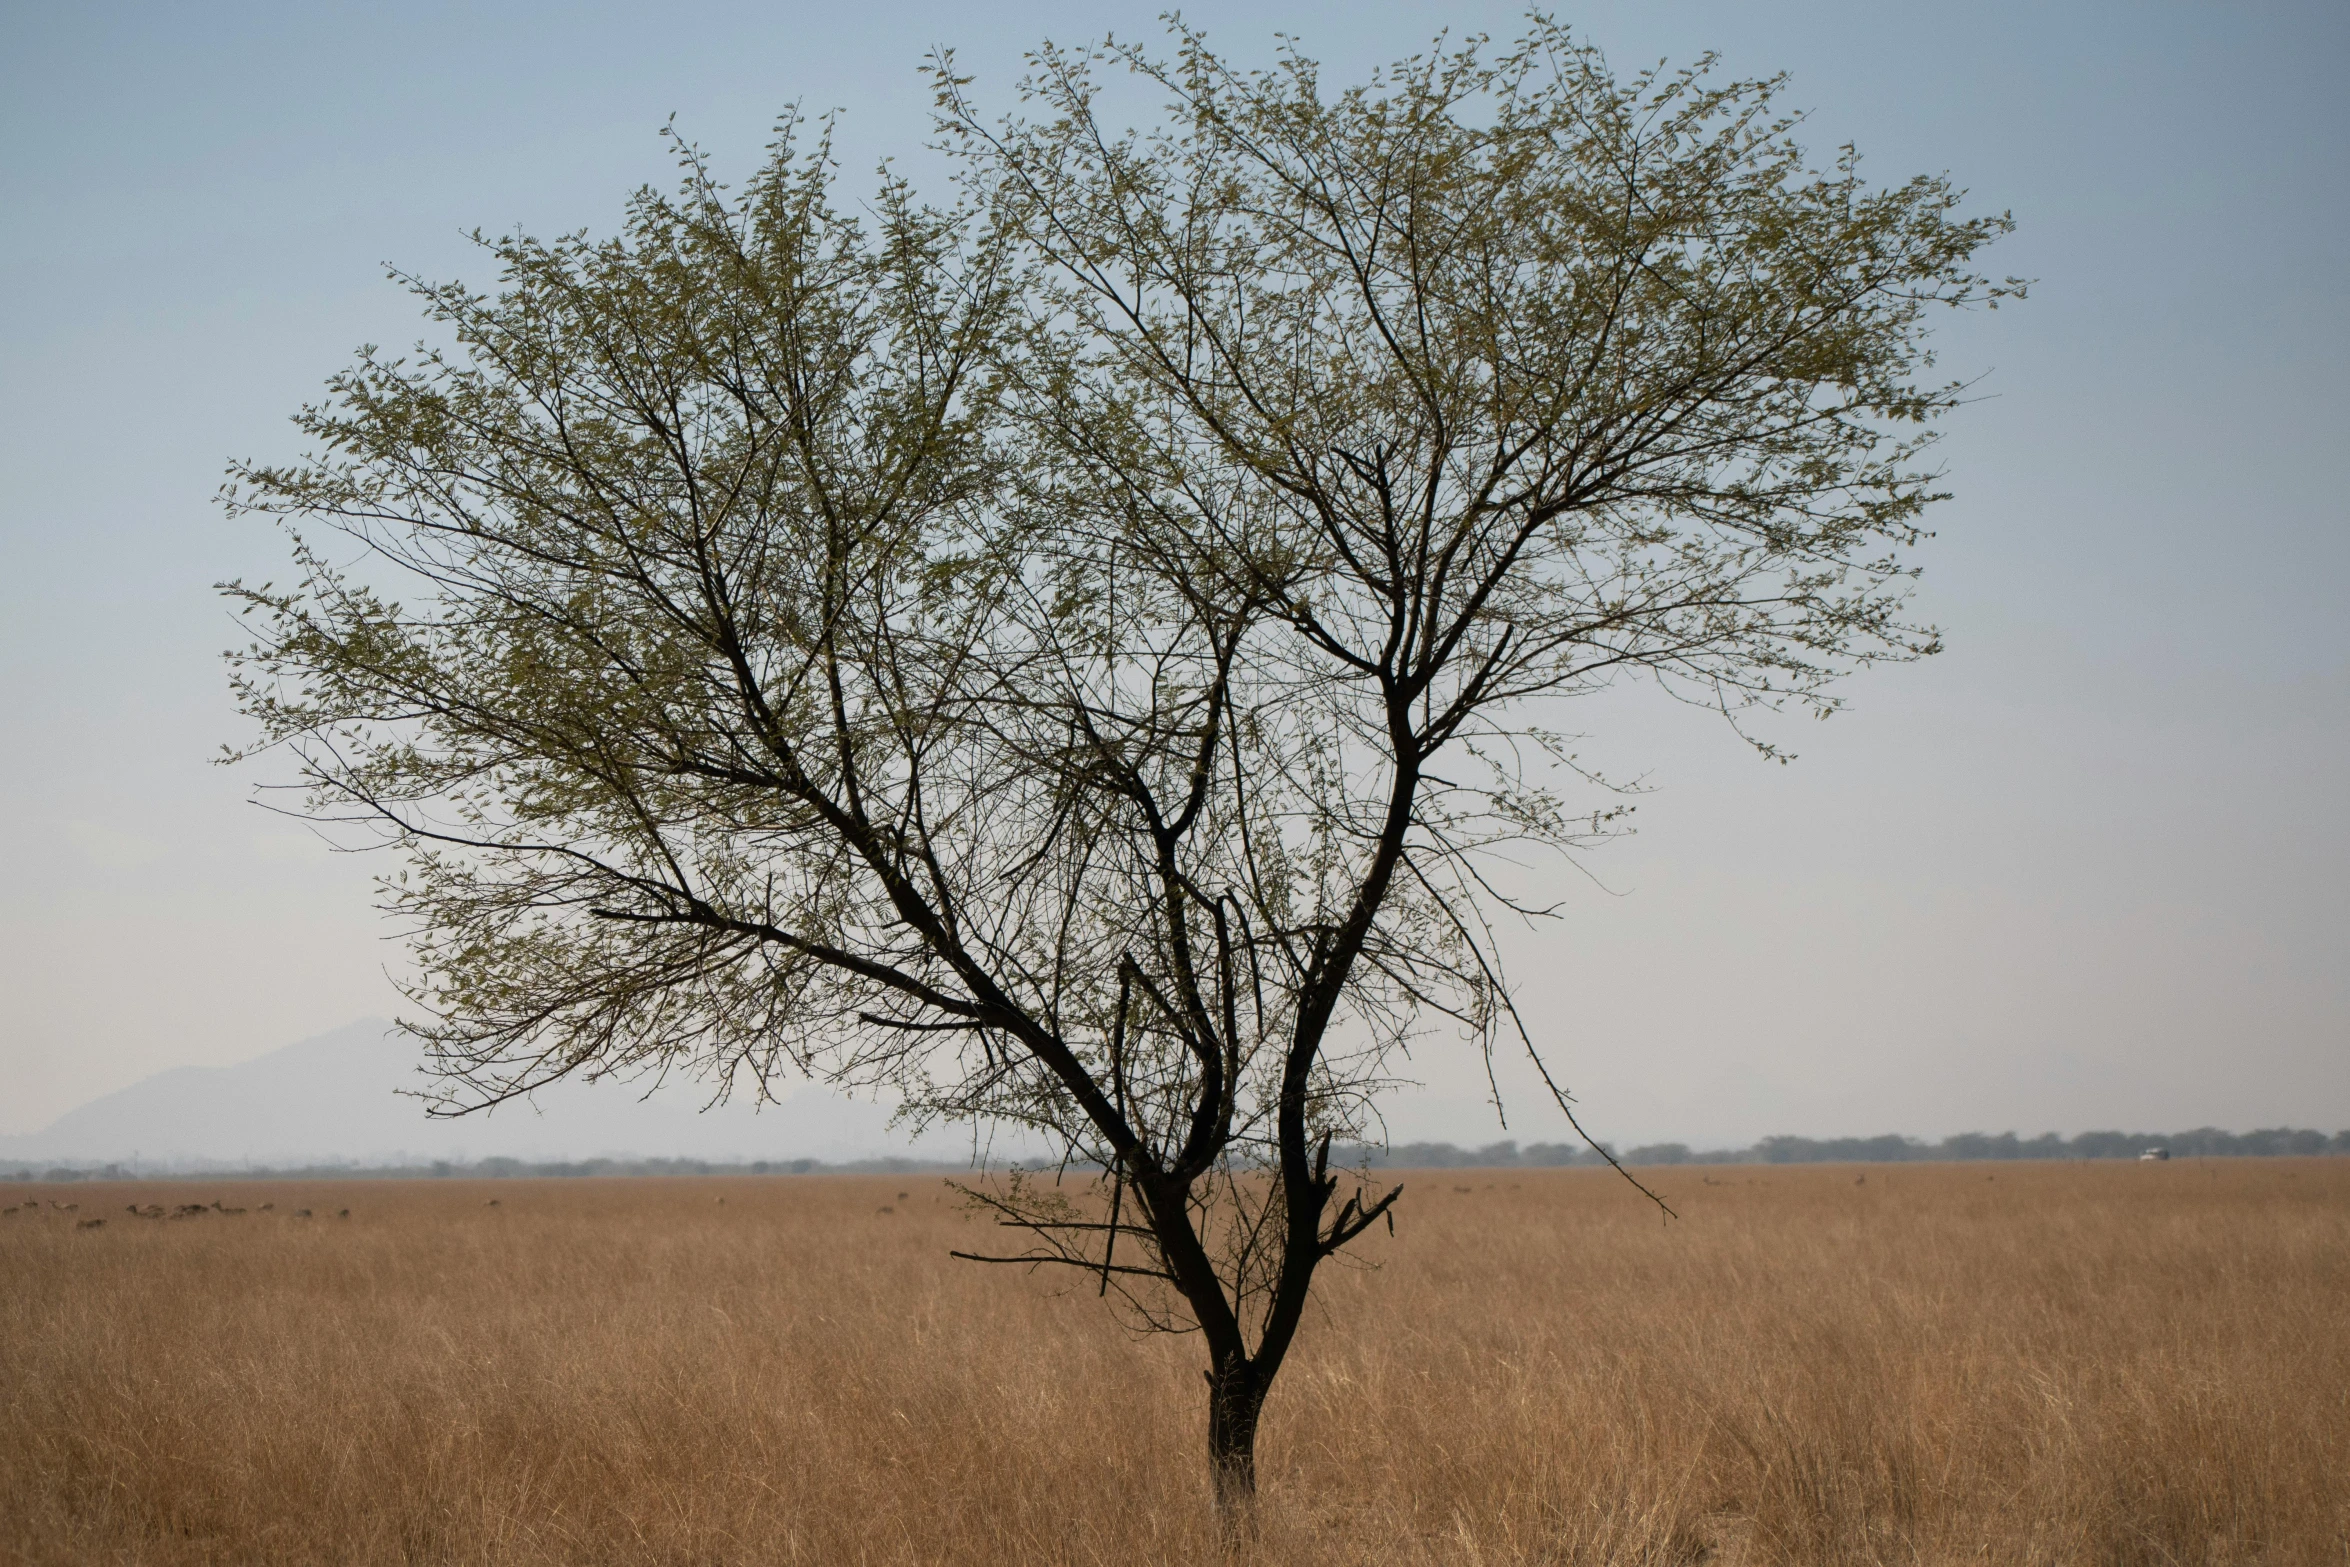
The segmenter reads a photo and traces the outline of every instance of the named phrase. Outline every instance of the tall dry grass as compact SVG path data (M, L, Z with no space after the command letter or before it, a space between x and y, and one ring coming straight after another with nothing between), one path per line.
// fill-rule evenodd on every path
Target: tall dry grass
M10 1188L80 1209L0 1218L0 1558L17 1563L1193 1563L1211 1559L1196 1345L1127 1336L1088 1293L945 1257L975 1238L936 1180L796 1179ZM1362 1247L1377 1269L1336 1269L1267 1413L1260 1557L1278 1563L2350 1563L2350 1160L2096 1165L1674 1170L1653 1173L1685 1218L1670 1226L1602 1171L1411 1176L1397 1235ZM247 1213L148 1222L123 1205L216 1198Z

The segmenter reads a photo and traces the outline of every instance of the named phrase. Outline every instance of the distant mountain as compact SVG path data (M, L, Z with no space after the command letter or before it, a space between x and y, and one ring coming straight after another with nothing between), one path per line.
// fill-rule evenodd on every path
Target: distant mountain
M537 1161L613 1157L848 1161L892 1154L958 1160L969 1152L968 1133L945 1128L917 1141L889 1128L890 1109L803 1084L761 1110L740 1102L703 1110L707 1085L679 1078L647 1095L651 1082L561 1083L535 1097L457 1119L428 1119L420 1101L399 1092L423 1087L420 1046L381 1019L367 1019L235 1066L174 1068L79 1107L38 1132L0 1137L0 1162L26 1162L278 1165L331 1161L381 1163L504 1156Z

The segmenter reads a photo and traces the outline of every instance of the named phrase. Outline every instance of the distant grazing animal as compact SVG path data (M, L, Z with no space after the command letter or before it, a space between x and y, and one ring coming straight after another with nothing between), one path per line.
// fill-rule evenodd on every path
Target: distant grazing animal
M338 1217L347 1218L351 1216L351 1210L347 1208L338 1210Z
M307 1208L301 1208L294 1211L292 1216L306 1219L312 1217L312 1211Z
M102 1218L89 1218L78 1221L77 1229L88 1230L103 1226L106 1221Z

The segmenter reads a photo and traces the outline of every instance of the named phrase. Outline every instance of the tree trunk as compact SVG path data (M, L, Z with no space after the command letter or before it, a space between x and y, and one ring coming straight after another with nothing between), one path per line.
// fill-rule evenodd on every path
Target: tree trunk
M1209 1384L1209 1453L1215 1505L1220 1524L1229 1542L1245 1534L1252 1519L1256 1488L1255 1445L1259 1419L1270 1381L1256 1364L1238 1356L1205 1373Z

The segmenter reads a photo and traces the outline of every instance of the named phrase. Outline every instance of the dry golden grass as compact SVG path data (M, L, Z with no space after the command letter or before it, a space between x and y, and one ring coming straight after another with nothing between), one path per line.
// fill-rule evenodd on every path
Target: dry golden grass
M1127 1336L1090 1295L945 1257L974 1236L934 1178L14 1187L80 1211L0 1218L0 1558L17 1563L1199 1563L1218 1554L1206 1508L1196 1344ZM1260 1558L1269 1563L2350 1563L2350 1160L2129 1164L1654 1171L1685 1219L1670 1227L1605 1172L1440 1172L1412 1177L1396 1238L1363 1246L1378 1269L1335 1269L1267 1412ZM217 1198L246 1214L140 1221L124 1205Z

